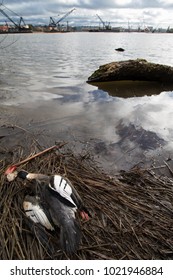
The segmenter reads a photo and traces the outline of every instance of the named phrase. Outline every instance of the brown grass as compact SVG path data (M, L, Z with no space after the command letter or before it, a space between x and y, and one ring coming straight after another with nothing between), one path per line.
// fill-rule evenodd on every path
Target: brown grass
M21 167L31 172L37 172L49 174L65 174L73 183L83 199L86 205L90 210L92 217L88 222L81 222L82 232L81 246L77 253L70 258L75 259L173 259L173 183L171 179L163 177L158 177L152 173L146 170L134 169L127 172L122 172L113 178L104 173L96 164L89 155L75 155L64 146L60 152L52 151L34 159ZM52 255L40 243L37 238L37 228L34 234L29 228L22 209L22 201L28 189L20 179L10 183L5 179L4 172L7 166L7 162L3 159L0 163L1 182L0 193L1 200L0 205L0 259L62 259L69 259L62 251L57 249L56 253ZM18 161L28 156L23 154L22 148L19 148L12 161ZM54 245L55 236L47 232L50 246Z

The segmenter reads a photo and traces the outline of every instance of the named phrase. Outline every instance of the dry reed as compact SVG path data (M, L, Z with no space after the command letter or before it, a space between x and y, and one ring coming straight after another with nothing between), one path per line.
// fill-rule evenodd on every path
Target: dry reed
M127 172L122 172L114 177L111 177L98 168L93 160L90 156L75 155L64 146L61 151L53 151L36 158L20 167L32 172L37 172L49 174L65 174L73 183L83 199L86 205L90 210L92 217L88 222L81 222L82 232L82 236L81 245L77 253L70 258L74 259L164 259L173 259L173 183L171 179L164 177L159 177L152 173L146 170L134 169ZM7 182L4 173L8 163L3 159L0 163L1 182L0 193L1 200L0 205L0 259L67 259L70 257L58 249L53 255L44 247L40 243L37 237L37 228L35 228L35 234L30 230L22 209L22 201L28 189L19 178L11 183ZM47 232L47 236L50 248L54 245L55 236ZM12 161L24 158L23 150L20 148Z

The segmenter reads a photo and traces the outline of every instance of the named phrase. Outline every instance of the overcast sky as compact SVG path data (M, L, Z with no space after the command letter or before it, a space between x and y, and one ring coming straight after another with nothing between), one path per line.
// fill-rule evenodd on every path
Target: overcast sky
M10 9L24 18L25 22L33 24L39 23L48 25L50 16L51 16L58 20L65 13L76 7L76 10L67 17L66 21L68 20L70 25L99 25L99 20L96 15L97 14L106 22L110 22L111 26L120 26L127 27L128 23L133 27L140 25L140 26L145 25L147 26L152 25L154 28L159 27L167 27L169 26L173 27L173 0L3 0L5 1L0 0L0 4L2 2ZM0 21L3 22L4 16L0 15ZM10 16L11 16L10 12L6 11Z

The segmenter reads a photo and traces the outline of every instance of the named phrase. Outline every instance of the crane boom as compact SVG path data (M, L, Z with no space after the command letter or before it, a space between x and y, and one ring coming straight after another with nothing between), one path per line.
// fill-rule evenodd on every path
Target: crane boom
M0 9L0 12L6 17L18 28L18 25L8 16L9 15L5 13L4 10Z
M14 14L19 17L19 23L16 23L7 13L7 12L0 8L0 13L6 17L10 22L12 22L19 32L20 31L26 31L28 32L29 30L24 21L23 17L21 17L17 14L6 7L5 5L1 4L0 6L2 6L6 9L13 13Z
M110 24L109 26L110 23L107 25L97 13L96 15L99 19L103 25L103 30L105 27L106 30L111 29Z
M96 15L99 19L103 25L103 27L105 27L105 23L97 13Z
M52 18L54 17L50 17L50 19L49 26L54 27L56 27L56 23L54 19Z
M50 17L50 21L49 26L54 27L58 26L59 23L63 20L76 9L74 8L68 12L64 15L56 22L53 18L54 17Z
M74 8L68 12L56 22L56 25L60 23L58 22L60 22L64 19L76 9Z

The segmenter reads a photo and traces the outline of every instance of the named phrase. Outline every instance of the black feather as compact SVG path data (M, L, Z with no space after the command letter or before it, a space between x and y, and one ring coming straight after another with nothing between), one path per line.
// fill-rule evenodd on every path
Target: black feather
M62 248L67 254L71 255L77 251L79 247L81 236L81 231L79 225L74 218L69 221L70 222L63 225L65 226L61 227L60 238L60 243Z
M69 254L75 253L78 248L80 243L81 233L80 227L75 217L75 212L74 207L70 207L63 203L59 200L59 196L55 196L54 192L53 190L53 194L48 186L45 189L45 199L47 196L47 203L49 206L49 210L53 223L54 224L60 228L60 243L63 250Z
M27 178L28 172L24 170L22 170L18 172L17 176L22 179L25 180Z
M58 247L58 243L54 241L54 242L51 241L52 237L51 233L48 232L41 224L37 223L37 224L35 223L30 219L26 217L25 218L25 223L26 223L28 227L37 239L41 245L47 252L50 256L54 255L59 248L60 250L60 244ZM59 239L58 237L57 235L57 239Z

